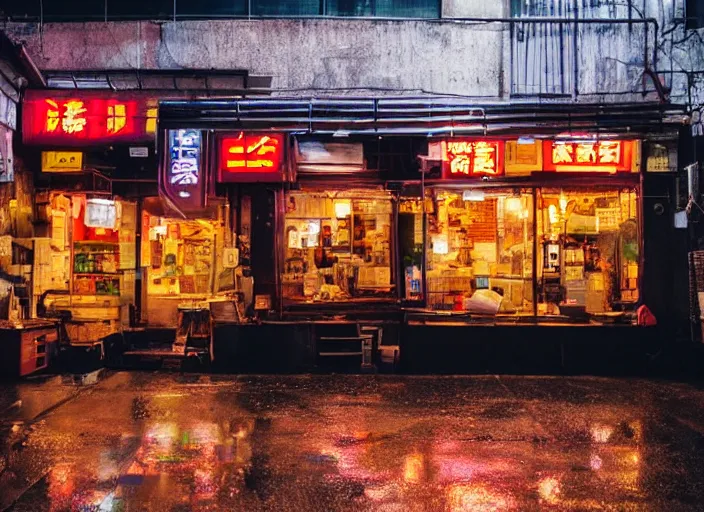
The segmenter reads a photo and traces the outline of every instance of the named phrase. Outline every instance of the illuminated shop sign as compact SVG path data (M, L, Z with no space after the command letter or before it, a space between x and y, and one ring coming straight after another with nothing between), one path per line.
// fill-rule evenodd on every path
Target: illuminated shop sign
M203 181L201 161L202 136L200 131L195 129L177 129L168 131L168 146L169 150L167 166L162 176L163 184L169 196L178 204L187 209L199 208L203 206Z
M633 156L637 141L554 141L544 145L546 170L562 172L602 172L613 173L621 171L633 171L634 160Z
M285 143L285 135L278 133L250 133L240 132L231 136L225 136L220 141L220 154L219 177L222 182L264 181L280 181L282 177L282 167Z
M443 171L446 178L460 178L495 176L502 176L504 171L502 158L503 150L503 141L452 140L442 142Z
M148 141L153 140L156 128L157 106L156 99L133 94L109 95L101 96L94 92L88 91L68 95L63 91L27 91L23 106L23 141L28 144L71 146L104 143Z

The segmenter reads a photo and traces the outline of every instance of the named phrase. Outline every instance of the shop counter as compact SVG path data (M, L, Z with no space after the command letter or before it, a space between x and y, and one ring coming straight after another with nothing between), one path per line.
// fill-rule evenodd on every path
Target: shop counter
M0 373L6 377L22 377L44 369L48 367L52 357L56 352L58 337L57 325L53 322L41 320L27 320L15 325L6 321L0 321L0 343L3 355L0 359Z

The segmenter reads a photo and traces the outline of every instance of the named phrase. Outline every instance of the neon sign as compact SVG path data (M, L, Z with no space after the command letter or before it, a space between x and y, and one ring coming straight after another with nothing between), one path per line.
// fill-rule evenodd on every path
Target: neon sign
M285 135L278 133L249 133L241 132L232 136L223 137L220 141L220 181L227 182L258 181L279 181L282 177L282 166L285 143Z
M635 145L638 141L618 141L556 141L544 144L544 158L546 170L561 172L599 172L614 173L620 171L633 171Z
M169 174L169 184L184 187L198 185L200 178L200 158L201 136L199 131L189 129L169 130L170 163Z
M503 141L495 141L457 140L455 141L443 141L442 146L444 176L451 178L462 178L484 176L499 176L504 173L501 157L503 150Z
M23 107L23 140L27 144L55 145L60 146L81 146L96 143L104 143L152 141L156 132L157 99L135 93L123 93L106 95L92 91L84 91L77 94L73 91L30 91L26 92Z
M174 129L167 132L167 146L168 152L165 156L165 161L160 173L160 184L166 196L183 211L194 211L204 207L205 178L202 167L202 159L203 137L201 132L196 129Z
M621 164L623 155L621 141L608 141L606 142L594 142L564 143L554 142L552 145L552 160L553 164L582 165L616 165Z

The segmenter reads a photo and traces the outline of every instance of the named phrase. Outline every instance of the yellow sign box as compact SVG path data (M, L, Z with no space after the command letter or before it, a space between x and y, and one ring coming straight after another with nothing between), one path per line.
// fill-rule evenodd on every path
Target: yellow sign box
M80 172L82 169L82 152L52 151L42 151L42 172Z
M508 140L505 144L505 172L506 176L526 176L534 172L542 170L543 162L543 156L542 141L539 140L527 141Z

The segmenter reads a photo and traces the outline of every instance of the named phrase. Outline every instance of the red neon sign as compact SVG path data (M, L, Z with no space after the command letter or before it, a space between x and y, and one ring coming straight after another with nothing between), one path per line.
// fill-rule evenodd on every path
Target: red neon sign
M227 182L258 181L279 181L282 177L282 166L285 142L285 134L277 133L249 133L241 132L235 135L222 138L220 142L220 181Z
M486 176L500 176L504 173L502 157L503 153L503 141L454 140L452 141L443 141L442 146L444 176L450 178L462 178Z
M554 141L550 144L544 144L544 158L546 170L562 172L601 172L614 173L620 171L631 171L633 160L634 141L582 141L578 142L568 141Z
M155 99L133 94L103 95L94 92L54 91L27 91L23 105L23 139L25 143L60 146L79 146L95 143L153 141L156 127L157 105Z

